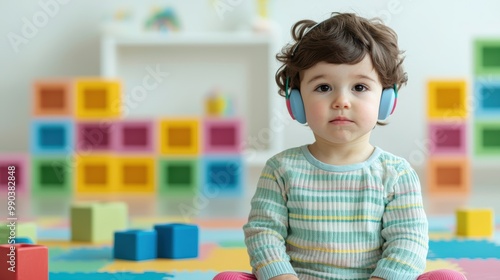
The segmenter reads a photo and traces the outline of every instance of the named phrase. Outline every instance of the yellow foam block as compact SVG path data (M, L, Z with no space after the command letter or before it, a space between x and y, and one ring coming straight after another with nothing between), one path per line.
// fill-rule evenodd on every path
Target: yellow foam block
M456 211L456 232L457 236L468 237L486 237L490 238L493 237L494 231L494 222L493 211L490 209L460 209Z

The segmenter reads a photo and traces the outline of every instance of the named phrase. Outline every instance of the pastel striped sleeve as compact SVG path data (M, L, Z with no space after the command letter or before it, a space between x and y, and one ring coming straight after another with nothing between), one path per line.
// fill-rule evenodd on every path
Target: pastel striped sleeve
M284 274L296 274L290 263L290 259L286 251L285 241L287 237L288 227L288 210L286 206L286 198L285 185L281 176L278 171L277 163L269 159L260 176L256 190L251 202L251 209L248 222L243 228L245 235L245 241L250 258L254 274L256 274L258 279L267 279Z
M394 186L389 186L389 199L384 211L382 225L383 228L381 234L385 241L383 248L382 259L378 261L377 266L372 275L378 277L388 280L414 280L424 271L426 264L426 258L428 250L428 224L422 201L421 188L417 174L405 159L396 169L398 173L396 182Z

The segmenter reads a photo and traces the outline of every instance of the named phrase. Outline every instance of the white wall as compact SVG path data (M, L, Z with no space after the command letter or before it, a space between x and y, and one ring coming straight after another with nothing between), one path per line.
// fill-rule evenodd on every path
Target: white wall
M248 17L248 11L253 11L252 1L218 0L152 1L115 0L101 1L24 0L20 1L1 1L0 6L0 34L4 37L0 42L0 118L0 151L27 151L31 109L31 83L35 78L73 76L98 76L100 69L99 52L100 22L120 7L136 7L140 12L151 5L172 5L179 11L185 31L202 31L231 26L233 20ZM401 91L398 107L388 126L374 130L373 139L375 144L411 160L414 165L423 166L419 156L426 151L422 146L426 138L426 80L433 78L464 78L471 82L473 78L472 70L472 41L479 36L500 38L500 18L498 14L500 2L491 0L462 1L398 0L329 1L319 0L270 0L270 16L281 29L282 44L288 42L290 26L298 20L306 18L317 20L325 19L331 11L352 11L368 17L379 16L399 34L401 48L406 50L406 69L409 75L409 85ZM38 30L33 32L23 45L14 46L9 38L14 33L21 36L27 20L32 21L43 12L42 3L54 3L69 2L50 7L55 11ZM308 129L294 123L285 130L285 146L289 147L313 141ZM219 1L237 4L232 11L226 11L222 21L210 1Z

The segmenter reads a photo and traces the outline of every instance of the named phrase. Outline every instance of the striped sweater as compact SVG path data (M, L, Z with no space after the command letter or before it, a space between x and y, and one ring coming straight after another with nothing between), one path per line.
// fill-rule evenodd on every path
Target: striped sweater
M301 280L312 279L367 279L373 275L388 280L414 280L424 271L428 246L428 225L423 206L419 178L406 160L377 148L365 162L350 165L338 166L325 164L314 158L306 146L285 150L268 160L263 170L252 202L248 223L244 225L245 240L254 273L259 280L265 280L283 274L296 274Z

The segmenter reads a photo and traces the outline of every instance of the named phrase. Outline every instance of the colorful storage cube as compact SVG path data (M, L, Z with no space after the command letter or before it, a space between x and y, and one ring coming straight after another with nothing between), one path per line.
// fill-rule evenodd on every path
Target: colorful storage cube
M165 119L160 121L160 150L163 155L198 155L200 150L199 145L200 138L199 127L199 120L195 119Z
M72 97L74 92L74 84L69 80L39 80L34 82L33 87L33 112L35 116L71 116L73 112L73 101Z
M474 59L475 63L475 75L500 75L500 40L496 39L479 39L474 42L474 49L475 55Z
M32 193L38 195L68 194L72 192L73 180L74 173L73 172L73 163L66 157L46 156L48 157L36 157L32 159Z
M108 125L104 123L96 122L78 122L76 129L77 141L76 145L77 151L86 153L86 154L102 152L110 152L113 148L112 143L113 145L114 132L113 125Z
M22 154L0 154L0 192L7 191L9 187L14 188L16 192L23 192L27 189L30 184L29 178L30 166L28 159L28 155Z
M429 192L433 193L460 194L465 194L469 192L470 188L470 166L469 159L465 156L448 157L431 157L427 165L427 184Z
M73 129L73 123L69 120L47 120L34 120L32 124L32 131L30 139L31 143L31 149L32 153L37 155L46 154L67 154L73 152L74 148Z
M231 156L211 156L204 157L202 170L203 174L203 192L211 196L241 196L243 193L244 171L242 158L239 156Z
M156 177L155 166L155 160L151 157L144 156L142 157L122 157L117 159L118 171L118 177L119 179L117 191L122 192L154 192L155 190Z
M243 128L243 122L239 119L211 118L203 121L204 131L203 136L204 152L208 154L237 154L242 152L243 138L242 134Z
M91 119L100 118L113 118L120 117L122 113L122 89L120 81L95 78L97 79L80 79L76 81L76 116L79 118Z
M139 121L135 120L133 121L122 121L117 123L113 129L116 134L114 138L114 147L115 151L128 153L130 152L151 153L155 152L155 127L153 121Z
M429 132L428 132L430 143L430 151L431 155L454 154L458 154L465 155L467 152L467 133L466 129L467 125L465 122L459 121L449 122L429 123Z
M109 155L91 155L89 156L81 156L77 157L76 174L76 191L79 193L107 193L114 192L118 189L117 180L118 177L115 158Z
M466 82L463 80L459 80L441 81L437 80L428 82L428 116L430 119L463 118L467 118L467 104L466 100L467 96L466 88Z
M474 136L475 154L482 156L496 156L500 155L500 121L476 121L474 127Z
M179 195L177 194L193 195L197 194L200 182L200 174L199 161L195 158L164 158L159 160L158 179L158 187L160 192L167 195Z

